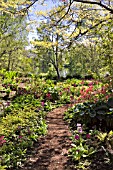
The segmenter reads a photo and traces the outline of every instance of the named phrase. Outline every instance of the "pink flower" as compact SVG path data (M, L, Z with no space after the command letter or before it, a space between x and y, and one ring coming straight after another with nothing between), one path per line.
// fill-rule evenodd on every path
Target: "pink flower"
M2 140L2 144L6 143L6 140Z
M7 101L6 106L10 106L10 102L8 102Z
M93 82L91 82L87 85L90 86L94 85L93 84Z
M5 142L6 144L6 140L2 140L1 142L0 140L0 146L4 144Z
M60 92L60 95L62 95L62 92Z
M42 106L46 105L45 104L42 100L41 105Z
M74 99L73 96L70 96L70 100L73 100Z
M21 130L21 126L18 126L18 130Z
M78 140L79 140L80 136L79 138L79 135L75 135L75 139Z
M0 141L4 139L4 136L1 136L0 139Z
M81 84L84 84L84 81L82 81Z
M28 130L28 134L31 134L31 131L29 127L26 129Z
M77 130L80 134L81 133L83 132L82 127L78 127Z
M76 84L72 84L72 86L76 87Z
M19 138L21 139L22 137L20 134Z
M110 97L108 95L104 98L108 99Z
M0 146L4 144L5 142L6 144L6 140L4 140L4 136L1 136L0 139Z
M90 134L86 134L86 138L89 139L91 137Z

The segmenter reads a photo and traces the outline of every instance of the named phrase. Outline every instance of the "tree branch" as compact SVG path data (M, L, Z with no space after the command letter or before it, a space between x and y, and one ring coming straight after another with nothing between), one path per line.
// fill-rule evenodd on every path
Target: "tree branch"
M27 6L19 10L14 9L16 10L15 11L11 10L8 9L8 10L2 7L2 5L0 5L0 8L1 6L4 10L5 13L7 11L14 15L16 14L23 13L27 13L29 8L33 6L35 3L39 1L40 0L35 0ZM21 4L17 5L19 6L23 5ZM26 5L27 5L27 4L26 3Z
M85 35L91 30L95 28L101 24L107 21L105 20L103 20L101 21L90 27L88 27L90 28L83 32L80 31L78 34L78 36L77 34L75 38L74 36L74 40L71 40L67 48L71 48L69 47L74 43L72 42L78 39L78 38L84 35ZM108 18L111 19L113 18Z
M98 2L94 1L80 0L72 0L75 2L79 2L87 4L92 4L97 5L105 9L111 13L112 15L113 13L113 9L111 8L109 7L111 6L108 6L102 3L101 0Z
M73 2L71 2L71 0L70 1L70 3L68 8L65 14L56 22L57 24L69 13L70 9L71 6Z
M38 2L38 0L34 0L33 2L26 7L19 11L21 12L22 10L22 12L25 11L25 12L37 2Z

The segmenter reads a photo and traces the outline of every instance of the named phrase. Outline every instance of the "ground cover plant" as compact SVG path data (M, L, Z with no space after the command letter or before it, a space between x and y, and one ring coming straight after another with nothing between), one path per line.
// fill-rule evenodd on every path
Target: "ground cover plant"
M45 114L44 107L41 101L36 101L31 94L27 96L22 96L17 98L4 110L4 114L1 120L0 125L0 134L1 156L2 154L1 160L1 164L6 166L8 168L21 166L21 165L25 158L25 156L27 149L33 146L33 142L38 140L39 136L46 134L47 130L47 126L45 120L44 121Z
M113 121L112 119L113 115L113 94L111 89L109 89L107 84L99 86L98 85L99 88L94 87L92 82L91 82L87 85L90 87L84 87L84 85L80 91L80 95L76 101L76 104L73 105L73 107L69 108L67 112L65 112L64 117L64 118L69 124L73 135L72 138L72 144L69 151L69 155L75 163L75 169L92 169L90 168L96 169L94 166L97 160L96 157L98 158L98 155L104 155L102 159L98 161L101 162L97 165L97 170L98 168L102 169L102 164L104 169L108 168L109 164L112 168L112 163L113 157L112 153L113 147L112 143L113 131L113 125L112 127Z
M28 149L32 147L34 142L36 142L39 137L47 133L47 126L45 120L46 115L48 111L52 110L53 108L58 107L64 104L70 104L74 106L65 113L65 118L72 127L73 133L72 139L73 143L70 150L71 156L76 160L80 160L84 157L88 157L95 153L97 149L98 150L91 140L90 135L93 139L99 135L99 129L103 130L105 134L107 129L108 135L111 142L111 132L109 136L109 130L111 129L111 125L112 107L108 105L111 102L105 103L112 97L112 93L111 88L108 88L108 84L103 84L102 82L94 80L88 80L68 79L62 82L57 82L53 80L46 80L38 78L30 78L30 81L20 78L22 79L16 78L14 78L16 88L12 88L11 84L6 85L2 82L1 90L3 93L10 89L9 95L4 98L4 96L1 96L2 101L1 106L3 111L1 115L0 128L0 133L1 157L1 161L2 167L10 168L13 167L21 167L25 160L27 155L26 154ZM77 125L78 121L80 123L82 128L83 134L76 133ZM106 119L106 127L102 129L103 125L105 122ZM10 97L10 94L15 91L14 96ZM98 125L95 131L92 127ZM104 110L104 113L101 113L100 108ZM108 125L109 123L109 129ZM100 141L99 144L100 147ZM91 145L88 144L91 143Z
M1 96L2 101L1 103L3 107L3 111L1 115L0 126L0 145L1 149L0 154L1 168L8 168L15 167L13 168L19 167L22 165L25 160L26 154L28 149L32 147L34 142L36 142L40 136L45 135L47 132L47 126L45 120L46 112L50 111L53 108L51 100L53 101L55 100L54 96L52 96L53 93L50 88L48 91L49 82L46 86L38 85L29 86L26 82L23 87L18 87L18 83L17 86L15 97L11 98L8 97L3 100L5 98ZM39 84L41 84L40 81ZM13 90L15 89L10 89Z

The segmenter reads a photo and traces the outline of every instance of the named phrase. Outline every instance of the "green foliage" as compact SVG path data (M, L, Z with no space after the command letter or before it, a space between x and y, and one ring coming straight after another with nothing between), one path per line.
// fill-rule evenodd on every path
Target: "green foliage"
M31 148L33 144L41 135L45 135L47 131L47 126L45 120L46 113L52 109L60 105L68 103L76 103L76 105L69 110L65 115L65 119L67 119L69 123L73 126L73 129L75 129L76 123L81 122L84 124L93 126L92 122L100 115L105 117L105 115L97 112L95 116L93 113L96 109L104 104L105 106L105 102L101 102L97 104L96 102L81 103L80 98L87 101L91 101L95 98L94 93L98 98L99 101L99 94L103 98L106 94L110 96L112 92L105 89L109 86L104 87L103 84L94 80L86 80L68 79L62 82L57 82L53 80L36 79L33 75L32 78L17 78L13 80L11 79L12 83L8 84L7 82L9 79L4 78L4 86L5 92L11 91L11 84L12 86L14 81L16 86L17 85L15 97L10 98L10 102L6 101L1 103L0 104L4 110L3 114L1 115L0 128L0 135L1 155L3 155L2 162L1 161L2 166L6 165L7 168L14 167L20 167L24 162L26 157L27 149ZM89 147L86 143L86 138L84 138L86 131L83 135L83 142L79 145L74 143L73 148L71 152L74 157L79 160L84 156L89 156L93 153L92 146ZM106 115L112 116L112 110L110 110L107 104L106 106L109 112ZM86 95L82 98L84 94L90 94L90 98L86 98ZM82 151L76 154L75 149L79 149ZM21 81L25 83L19 84L23 86L18 85ZM108 101L111 102L111 100Z
M28 148L32 147L34 141L37 141L40 135L45 135L47 131L47 126L45 121L44 118L45 115L43 107L41 106L41 102L38 101L34 99L32 95L24 96L17 97L12 103L11 106L7 107L5 111L5 117L2 118L0 126L1 131L0 132L0 138L1 152L2 158L1 163L2 165L6 165L8 167L16 167L21 166L21 165L25 159L25 156ZM11 114L6 114L6 113L10 113Z
M6 108L5 113L6 113L13 110L23 109L28 107L28 108L32 107L31 108L35 107L33 108L40 107L41 102L40 101L40 100L35 99L34 96L29 94L29 95L24 94L20 96L15 98L12 102L10 106Z
M113 112L113 110L109 108L108 104L102 101L100 101L96 103L86 103L78 104L69 109L65 114L65 120L67 120L72 127L72 128L76 128L77 121L78 122L79 122L86 125L87 126L91 128L94 126L98 129L101 128L103 130L109 130L109 128L113 128L111 125L112 124L111 121L112 116Z
M71 143L72 148L69 150L70 154L70 155L72 158L74 160L79 162L82 158L86 158L91 156L91 155L95 153L97 148L96 148L98 145L97 146L93 145L92 140L96 137L96 133L98 132L94 131L90 131L90 133L88 133L80 126L76 128L78 129L74 131L75 136L74 134L72 137L72 145Z

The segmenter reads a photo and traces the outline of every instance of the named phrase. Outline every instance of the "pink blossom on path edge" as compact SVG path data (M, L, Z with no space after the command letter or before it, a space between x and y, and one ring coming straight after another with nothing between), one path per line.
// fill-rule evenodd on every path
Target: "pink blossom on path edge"
M79 135L75 135L75 139L78 140L79 140L80 136L79 138Z
M0 136L0 141L4 139L4 136Z
M86 134L86 138L89 139L91 137L90 134Z
M22 137L23 136L19 136L20 140Z

